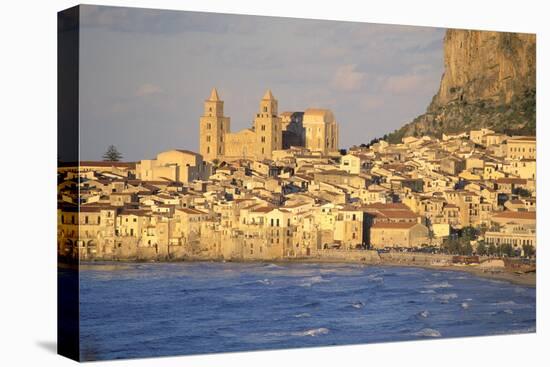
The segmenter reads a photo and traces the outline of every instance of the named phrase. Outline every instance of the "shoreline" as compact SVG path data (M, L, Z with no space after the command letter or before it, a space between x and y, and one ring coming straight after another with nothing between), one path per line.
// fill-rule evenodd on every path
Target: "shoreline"
M444 265L422 264L410 262L402 262L380 261L375 262L367 261L338 259L316 258L302 258L298 259L275 259L270 261L260 260L238 260L198 259L151 260L127 259L111 260L89 260L78 262L79 267L93 266L94 263L109 263L114 264L121 263L163 263L196 262L261 263L267 264L271 263L276 264L308 263L357 264L367 266L394 267L413 267L426 269L430 270L464 272L478 277L487 279L507 282L515 285L519 285L534 288L536 287L536 272L523 273L515 272L501 268L483 268L478 265ZM58 268L71 268L77 264L58 263Z

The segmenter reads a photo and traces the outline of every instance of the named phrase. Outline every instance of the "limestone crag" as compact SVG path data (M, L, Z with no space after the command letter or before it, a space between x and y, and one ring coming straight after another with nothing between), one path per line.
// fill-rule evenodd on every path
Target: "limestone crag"
M445 68L438 91L425 113L388 136L390 142L398 142L402 137L425 134L439 136L443 133L455 133L483 127L488 127L500 132L535 135L536 63L536 36L532 34L448 29L444 41L444 60Z

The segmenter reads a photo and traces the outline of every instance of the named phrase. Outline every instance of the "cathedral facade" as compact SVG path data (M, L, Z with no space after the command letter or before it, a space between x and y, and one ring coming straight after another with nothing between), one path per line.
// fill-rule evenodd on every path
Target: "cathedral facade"
M278 113L278 102L274 97L271 91L267 90L260 102L259 109L254 118L252 127L233 133L230 128L230 118L225 116L223 111L224 103L219 97L217 90L213 88L210 96L204 103L204 111L200 119L200 154L208 161L227 161L241 159L263 160L272 158L272 152L277 150L288 149L293 146L304 147L323 154L330 154L338 151L338 126L331 111L324 109L308 109L304 112L285 112L280 115Z

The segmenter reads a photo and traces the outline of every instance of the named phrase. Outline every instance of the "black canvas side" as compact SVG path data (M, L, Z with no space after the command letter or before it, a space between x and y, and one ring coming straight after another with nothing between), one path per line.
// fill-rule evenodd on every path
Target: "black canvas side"
M58 120L58 141L57 145L58 175L60 168L70 165L78 164L79 160L79 15L79 7L77 6L58 13L58 58L57 71L58 91L57 98ZM57 343L57 350L59 354L74 360L80 360L79 325L79 278L78 257L77 253L65 251L65 241L60 234L61 227L59 227L57 244L58 262L57 300L58 304L57 321L58 334ZM60 226L64 219L58 215L58 225ZM74 211L78 213L78 205L75 205ZM78 188L75 184L74 188L76 196ZM58 213L61 205L58 197Z

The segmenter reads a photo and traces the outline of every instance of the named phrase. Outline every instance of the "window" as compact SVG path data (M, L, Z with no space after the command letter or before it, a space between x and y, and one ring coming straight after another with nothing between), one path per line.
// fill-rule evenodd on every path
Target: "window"
M206 141L209 142L211 141L211 136L207 135L209 136L206 136Z
M261 142L264 143L265 143L265 136L262 136L261 138Z
M263 108L263 112L267 112L267 106L264 106Z
M211 123L207 123L207 129L210 130L211 128Z
M85 216L85 224L88 224L88 216Z

